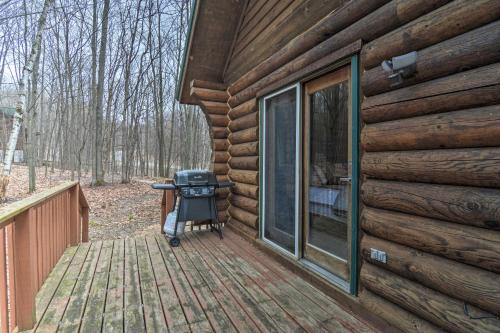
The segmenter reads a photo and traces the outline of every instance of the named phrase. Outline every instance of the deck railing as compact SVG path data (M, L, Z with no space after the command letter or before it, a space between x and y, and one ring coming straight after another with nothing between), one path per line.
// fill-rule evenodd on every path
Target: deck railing
M21 331L33 328L35 321L35 298L40 288L68 246L72 246L88 240L88 215L89 207L78 182L68 182L7 206L0 210L0 324L1 332Z
M160 231L163 235L164 231L164 225L167 214L172 210L174 203L174 191L170 190L163 190L163 194L161 204L161 214L160 227L161 229ZM166 179L163 183L169 184L173 184L173 179Z

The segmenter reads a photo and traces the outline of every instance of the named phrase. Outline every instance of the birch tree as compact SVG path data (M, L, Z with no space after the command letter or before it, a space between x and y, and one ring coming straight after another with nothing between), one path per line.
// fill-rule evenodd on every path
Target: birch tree
M9 182L14 154L18 139L25 112L26 98L26 90L28 82L33 70L33 67L41 48L42 36L45 26L48 12L54 1L55 0L45 0L41 14L38 20L37 31L31 47L31 51L28 59L25 65L24 65L21 79L19 83L19 91L18 100L14 117L12 129L5 154L3 172L0 182L0 199L4 199Z

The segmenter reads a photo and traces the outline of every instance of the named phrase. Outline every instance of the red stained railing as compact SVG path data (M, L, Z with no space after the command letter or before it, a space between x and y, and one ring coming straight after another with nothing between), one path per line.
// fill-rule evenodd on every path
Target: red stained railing
M33 328L35 321L35 296L67 247L88 241L88 213L89 207L78 182L70 182L58 186L7 206L0 210L0 324L1 332L23 331Z
M161 204L161 214L160 227L160 231L163 235L164 233L164 229L163 229L166 217L168 213L172 210L174 203L174 191L172 190L163 190L163 194ZM166 179L165 182L167 184L173 184L173 179Z

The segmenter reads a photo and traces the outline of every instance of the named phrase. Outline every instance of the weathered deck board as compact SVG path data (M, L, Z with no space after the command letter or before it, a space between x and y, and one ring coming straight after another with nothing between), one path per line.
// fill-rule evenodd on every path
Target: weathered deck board
M40 310L43 312L43 316L37 324L36 329L37 332L53 332L57 330L71 296L72 296L75 285L87 258L89 251L97 246L100 243L91 244L83 244L79 246L74 257L61 280L59 281L47 280L57 286L57 288L51 299L47 306L46 310Z
M94 274L89 295L87 301L88 306L86 306L83 318L80 327L80 332L100 332L102 328L102 321L105 308L109 275L114 241L104 241L101 250L96 268Z
M320 311L319 307L310 308L306 307L302 308L301 303L305 300L297 295L297 291L285 285L284 280L274 280L264 275L234 252L233 250L226 246L226 241L222 250L220 244L214 240L210 235L202 235L200 238L205 246L211 246L212 250L217 248L218 252L218 256L221 260L225 260L228 264L232 265L236 273L242 276L247 276L255 282L270 298L283 305L284 310L291 316L295 318L300 325L308 331L321 330L326 331L326 329L322 324L322 320L317 320L310 314L311 310ZM254 262L255 266L260 263Z
M187 254L188 250L183 247L174 250L174 254L175 254L184 271L191 272L189 273L201 280L200 282L205 284L210 294L215 300L215 313L219 312L218 308L221 307L223 311L227 316L235 328L240 332L251 332L255 330L251 319L246 313L238 304L220 281L201 266L195 264Z
M136 245L135 239L130 238L125 240L125 273L124 296L125 305L124 306L124 332L138 332L136 333L145 332L145 327L141 293L138 269Z
M91 246L76 282L71 296L60 323L59 326L59 330L64 330L71 331L71 328L75 326L78 328L86 308L86 305L95 274L95 272L102 248L102 242L91 243Z
M43 314L41 310L45 310L47 306L51 300L54 294L57 289L59 283L66 272L72 261L79 247L75 246L70 248L65 252L52 272L51 272L43 286L37 295L37 317L41 317Z
M223 263L219 262L216 256L212 257L212 252L210 255L204 256L202 260L208 264L217 275L222 276L222 280L232 289L234 294L241 298L247 310L253 311L260 321L268 331L273 332L275 327L284 332L297 331L300 327L293 319L287 315L281 307L269 298L265 294L255 283L248 283L242 278L233 272L231 268L226 267ZM195 250L205 252L206 250L196 237L189 237L189 244L195 245Z
M116 240L114 242L111 265L109 276L106 305L104 314L103 325L103 332L123 332L124 328L123 322L124 292L125 245L124 240Z
M162 235L151 235L122 240L88 243L68 249L48 279L38 297L37 306L38 323L35 332L166 332L318 332L373 332L372 328L345 310L331 298L300 278L244 240L226 229L224 241L219 240L216 235L207 231L187 232L180 247L172 249Z
M154 272L163 312L166 319L167 326L169 327L170 331L183 332L189 332L190 330L179 299L171 296L176 294L173 284L159 249L157 241L153 236L146 237L148 249L150 254Z
M273 278L285 280L289 285L302 294L301 298L310 300L309 305L313 308L317 307L327 314L328 319L324 320L325 325L336 332L340 332L344 330L351 332L369 332L370 329L363 330L364 328L357 325L358 320L352 315L347 313L343 316L337 318L336 314L343 310L338 304L319 290L296 275L290 275L288 271L280 265L276 265L274 261L257 248L252 246L248 243L240 243L233 233L229 233L227 238L230 242L226 243L235 251L245 250L248 260L258 263L255 267L264 266Z
M213 268L220 264L214 262L211 258L203 258L197 255L197 250L193 245L191 239L187 239L182 245L187 255L193 264L200 272L204 276L209 277L207 281L211 281L215 287L215 292L224 294L231 295L233 300L230 302L234 304L234 309L240 308L244 310L253 323L260 331L279 332L279 331L272 319L267 317L266 313L255 304L250 295L246 290L231 279L223 267ZM250 322L247 323L249 326ZM233 303L234 301L237 305Z
M136 239L136 245L140 280L144 311L146 330L156 332L163 332L167 331L167 325L165 321L157 286L151 263L149 252L146 244L146 240L142 237Z

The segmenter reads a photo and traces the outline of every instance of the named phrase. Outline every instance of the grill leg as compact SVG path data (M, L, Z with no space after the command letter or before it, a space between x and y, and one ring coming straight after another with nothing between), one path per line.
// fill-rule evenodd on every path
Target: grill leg
M222 228L221 224L218 218L218 212L216 204L215 197L212 197L211 199L214 212L214 216L210 221L211 232L213 230L217 231L221 240L223 239ZM214 225L214 221L217 226L216 228Z

